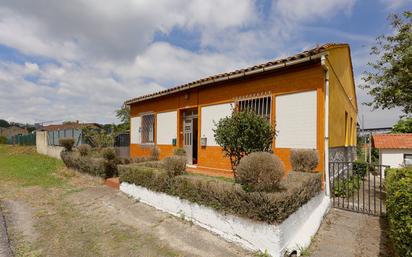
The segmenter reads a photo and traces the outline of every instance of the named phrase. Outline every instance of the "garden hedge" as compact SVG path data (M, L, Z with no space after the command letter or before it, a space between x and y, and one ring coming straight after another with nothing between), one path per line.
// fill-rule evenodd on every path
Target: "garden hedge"
M81 172L89 174L94 176L98 176L104 178L114 177L117 173L117 160L106 160L103 158L88 156L81 156L79 153L73 152L64 151L61 153L61 157L65 165L70 168L75 169Z
M125 182L138 185L154 191L160 192L179 197L198 204L208 206L222 212L272 224L280 223L304 204L321 191L321 174L291 172L286 179L281 182L280 189L276 192L269 193L261 192L247 192L238 184L207 176L187 175L183 175L171 177L162 169L133 164L131 165L118 165L119 173L121 182Z
M390 226L390 235L399 256L403 256L412 257L412 168L402 168L400 169L389 169L387 172L387 177L385 183L387 194L386 200L387 210L387 214Z

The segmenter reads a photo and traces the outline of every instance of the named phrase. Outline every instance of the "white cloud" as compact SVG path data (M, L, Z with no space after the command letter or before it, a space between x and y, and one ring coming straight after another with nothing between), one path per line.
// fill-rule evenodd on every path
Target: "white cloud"
M391 10L395 10L400 8L408 4L411 4L412 2L412 0L380 0L381 3L385 5L387 9Z

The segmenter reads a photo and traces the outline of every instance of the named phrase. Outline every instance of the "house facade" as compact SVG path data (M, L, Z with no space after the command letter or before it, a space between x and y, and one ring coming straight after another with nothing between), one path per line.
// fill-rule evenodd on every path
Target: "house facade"
M385 165L389 166L392 168L399 168L403 166L412 166L412 134L377 134L373 136L373 146L379 150L379 165Z
M356 143L357 102L349 46L345 44L326 44L284 59L277 60L227 73L220 74L152 94L135 98L125 102L131 109L130 157L149 155L152 147L158 146L161 158L171 155L175 147L182 147L186 150L189 164L196 168L219 172L231 172L230 160L224 156L221 147L215 142L213 130L217 121L231 114L233 110L251 109L268 119L278 132L273 145L273 151L285 164L288 171L292 168L289 162L290 150L294 148L317 149L321 160L316 170L323 171L328 160L352 160Z

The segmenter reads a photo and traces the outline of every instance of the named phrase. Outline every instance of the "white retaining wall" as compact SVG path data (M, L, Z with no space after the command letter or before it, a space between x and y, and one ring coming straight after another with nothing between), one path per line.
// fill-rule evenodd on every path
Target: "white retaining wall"
M61 159L60 153L62 152L64 148L59 146L49 146L48 143L48 135L47 131L36 131L36 149L38 153L50 156L59 159Z
M120 190L130 196L158 209L188 220L221 236L227 240L234 242L249 250L255 251L259 250L263 252L266 250L274 257L281 257L286 251L291 252L295 250L299 253L299 249L309 246L312 237L318 229L324 216L330 208L330 199L322 192L300 208L283 222L277 225L270 225L266 223L257 222L231 215L224 215L208 207L203 206L172 196L162 193L152 191L140 186L123 182L120 186Z

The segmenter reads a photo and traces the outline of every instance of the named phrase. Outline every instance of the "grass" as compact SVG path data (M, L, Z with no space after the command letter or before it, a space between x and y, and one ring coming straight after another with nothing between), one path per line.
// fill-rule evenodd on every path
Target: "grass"
M64 184L63 180L55 176L55 172L59 169L63 167L62 161L49 157L35 153L34 147L24 147L18 146L0 145L0 176L3 181L9 181L16 182L25 186L31 186L52 187L61 186Z

